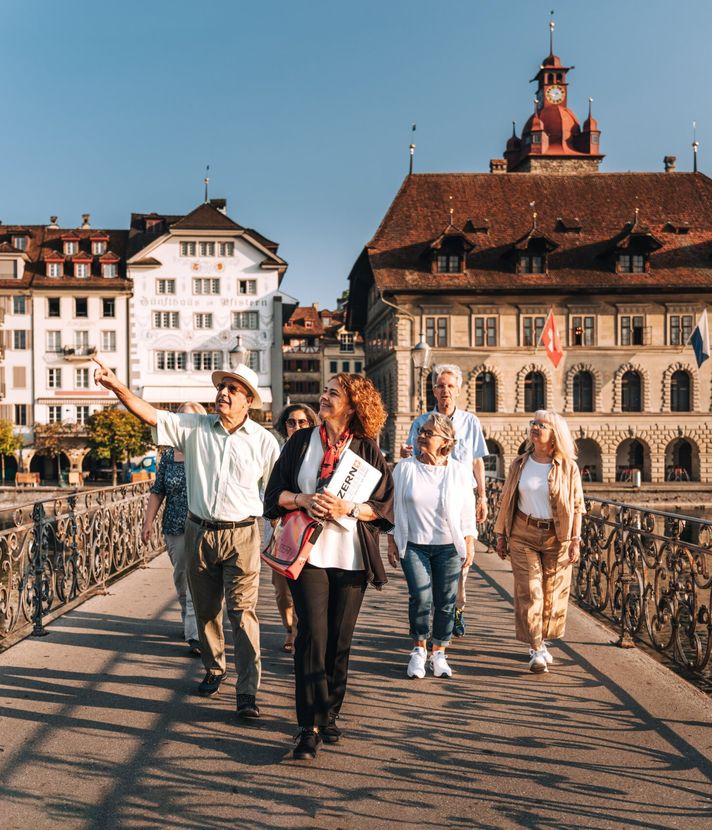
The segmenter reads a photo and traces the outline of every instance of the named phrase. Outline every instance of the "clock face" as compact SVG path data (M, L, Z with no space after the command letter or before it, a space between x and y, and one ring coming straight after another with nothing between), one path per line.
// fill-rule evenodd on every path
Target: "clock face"
M560 86L552 86L547 89L545 94L548 102L552 104L559 104L563 102L565 95L564 89Z

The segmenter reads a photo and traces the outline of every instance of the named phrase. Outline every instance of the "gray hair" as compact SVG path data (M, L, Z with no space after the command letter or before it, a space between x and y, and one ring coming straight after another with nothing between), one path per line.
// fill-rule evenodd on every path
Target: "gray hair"
M463 383L463 378L461 368L454 364L438 364L433 367L431 376L432 380L432 388L436 387L439 376L444 373L450 373L455 377L458 388L461 388Z
M430 413L426 421L422 424L421 429L425 427L428 423L432 423L435 431L447 441L440 449L442 455L449 455L452 451L457 441L452 419L439 413Z
M187 401L180 406L178 410L179 413L206 414L206 410L204 406L198 402L191 401Z

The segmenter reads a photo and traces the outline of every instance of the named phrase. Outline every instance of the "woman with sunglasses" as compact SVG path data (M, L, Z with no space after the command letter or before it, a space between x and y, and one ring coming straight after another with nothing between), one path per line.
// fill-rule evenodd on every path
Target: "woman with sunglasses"
M294 642L296 634L296 620L293 600L285 577L272 570L272 581L277 605L283 625L286 631L286 639L281 649L290 654L294 652ZM319 423L317 415L310 407L305 404L296 403L287 406L282 410L274 427L276 431L285 442L296 432L302 429L313 427ZM270 522L265 522L265 546L269 541L272 526Z
M546 640L560 638L564 634L573 563L579 558L582 517L585 510L580 472L576 462L576 448L565 420L553 410L538 410L529 424L529 433L524 452L511 463L503 490L495 526L498 555L504 560L509 552L514 579L514 599L516 638L529 645L529 670L536 673L547 672L554 659L548 650Z
M426 669L426 648L432 612L432 654L427 664L435 677L452 676L445 652L453 634L455 605L460 572L472 564L477 533L473 474L471 466L449 457L456 443L452 419L433 412L417 431L416 455L400 461L393 474L395 489L395 529L388 539L388 559L393 568L400 562L409 588L409 624L413 645L407 669L408 677L424 678Z

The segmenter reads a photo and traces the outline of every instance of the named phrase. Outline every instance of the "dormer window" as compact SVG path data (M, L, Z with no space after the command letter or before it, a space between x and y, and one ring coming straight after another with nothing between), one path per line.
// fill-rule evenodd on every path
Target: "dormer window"
M18 250L23 251L23 252L27 250L28 241L28 237L25 235L17 235L12 237L12 246Z
M644 273L646 270L646 256L643 254L636 254L622 253L618 255L617 268L617 273Z
M74 276L77 278L89 278L89 264L86 262L74 262Z
M92 254L98 256L103 255L107 250L107 241L103 240L93 240L92 243Z
M58 278L62 276L62 263L58 262L47 262L47 269L46 273L48 277L54 278Z
M65 240L63 245L63 249L65 256L70 256L76 254L78 251L78 240Z
M438 254L436 259L437 269L437 273L460 273L462 270L462 265L463 257L459 254Z
M530 254L529 253L519 255L518 262L518 273L535 274L546 273L546 260L545 256L537 254Z
M117 263L102 263L102 276L105 278L114 278L118 277L118 267Z

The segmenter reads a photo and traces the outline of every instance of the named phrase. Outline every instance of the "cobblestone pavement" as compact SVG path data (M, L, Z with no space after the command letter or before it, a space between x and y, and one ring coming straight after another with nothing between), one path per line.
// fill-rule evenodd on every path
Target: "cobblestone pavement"
M219 698L204 700L191 693L203 673L199 660L189 658L182 643L168 560L165 555L54 623L47 638L26 640L0 655L0 824L3 830L69 830L233 828L319 828L324 830L386 828L694 828L712 827L712 702L645 654L612 647L612 633L572 607L567 640L554 650L556 662L549 675L530 675L522 646L514 641L509 567L491 555L479 554L471 577L467 635L450 649L453 679L408 680L404 675L408 652L405 581L397 571L383 592L368 590L353 649L349 690L340 724L347 734L339 745L323 748L314 764L291 761L293 722L291 658L279 650L283 641L267 572L263 574L260 606L263 634L262 720L255 726L234 721L233 670Z

